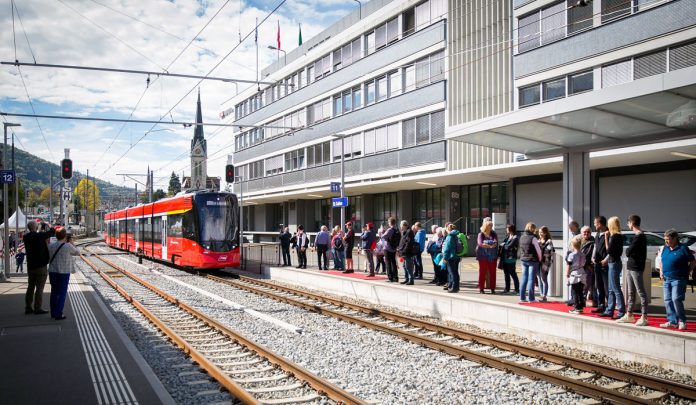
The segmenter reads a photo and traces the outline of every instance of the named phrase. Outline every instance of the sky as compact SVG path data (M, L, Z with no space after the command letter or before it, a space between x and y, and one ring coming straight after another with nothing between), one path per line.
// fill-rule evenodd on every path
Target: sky
M282 2L281 6L259 28L259 70L275 61L278 53L266 47L276 44L277 27L280 22L281 47L288 52L297 47L300 23L304 42L359 6L355 0L175 0L28 0L16 1L0 0L0 61L87 66L213 76L254 80L256 76L256 50L253 31L256 19L261 21ZM151 76L149 86L146 75L7 65L0 65L0 111L10 113L112 118L172 121L195 121L197 93L200 89L204 122L221 123L219 116L225 102L249 85L217 81ZM155 171L155 187L166 190L172 172L189 175L189 154L193 128L180 125L149 124L4 117L1 121L19 123L21 127L10 128L15 135L15 146L57 164L64 156L64 149L69 148L74 170L123 186L134 187L134 180L124 179L121 173L145 174L148 166ZM208 176L224 177L224 166L233 150L233 128L208 126L204 130L208 145Z

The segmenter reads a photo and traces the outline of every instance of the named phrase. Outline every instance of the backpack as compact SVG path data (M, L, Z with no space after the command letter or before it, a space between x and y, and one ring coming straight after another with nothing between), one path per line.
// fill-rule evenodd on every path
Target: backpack
M334 248L338 250L343 250L344 248L344 244L342 239L340 236L334 239Z
M468 242L465 234L461 233L460 232L457 236L456 242L455 253L458 257L465 257L468 252Z

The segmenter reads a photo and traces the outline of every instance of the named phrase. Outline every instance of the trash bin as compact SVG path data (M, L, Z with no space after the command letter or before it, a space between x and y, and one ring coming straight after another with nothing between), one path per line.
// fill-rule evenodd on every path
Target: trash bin
M647 258L643 274L643 281L649 305L651 302L651 295L652 261ZM628 304L629 272L627 268L627 258L622 257L622 261L623 267L621 281L621 288L627 305ZM631 282L630 287L636 295L634 302L634 307L631 312L636 313L640 313L640 298L635 291L635 288Z

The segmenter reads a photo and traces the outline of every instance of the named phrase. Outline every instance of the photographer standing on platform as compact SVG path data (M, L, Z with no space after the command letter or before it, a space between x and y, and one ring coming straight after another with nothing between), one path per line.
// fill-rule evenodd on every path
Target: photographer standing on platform
M49 263L49 278L51 286L50 307L51 317L56 320L62 320L66 318L63 313L64 306L66 298L70 274L75 272L73 256L79 255L78 249L73 245L65 228L61 228L55 233L58 240L48 246L50 258Z
M44 222L39 223L32 221L27 224L28 233L25 234L23 238L27 256L28 285L25 297L25 314L44 314L48 312L42 309L42 305L43 291L48 274L47 267L49 260L48 246L46 240L55 235L55 230L50 227L51 226ZM39 224L42 231L38 232Z

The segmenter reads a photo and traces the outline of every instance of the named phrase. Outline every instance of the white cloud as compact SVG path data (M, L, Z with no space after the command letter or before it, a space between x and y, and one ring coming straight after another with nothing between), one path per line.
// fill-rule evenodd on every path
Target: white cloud
M29 0L16 3L22 19L15 21L17 59L23 62L33 62L32 52L38 63L92 66L157 71L167 67L221 6L224 0L160 2L132 0L54 1ZM64 148L70 148L76 171L86 171L118 184L122 184L121 172L145 172L147 166L161 170L156 175L168 178L172 171L188 170L188 150L194 129L162 124L156 127L169 130L153 132L124 156L125 152L153 125L124 124L112 122L39 120L51 152L46 146L34 118L7 117L24 125L15 130L25 147L32 153L48 160L62 158ZM145 93L133 117L137 119L157 119L164 115L163 121L191 121L195 119L196 97L196 80L152 76L146 92L146 76L115 73L31 67L22 67L21 72L38 114L57 115L128 117L141 95ZM252 30L257 17L260 22L278 2L244 3L241 15L238 1L230 1L196 41L168 68L169 72L205 75L233 48L238 48L210 75L254 80L256 76L256 52ZM283 47L287 52L297 47L297 23L302 23L303 38L307 40L320 31L329 23L357 7L353 1L337 0L289 0L259 28L259 70L276 60L276 53L265 48L275 44L277 25L280 20ZM0 71L0 110L32 114L17 67L1 66ZM205 81L200 84L204 121L217 122L221 104L235 94L235 85L216 81ZM209 155L221 151L209 160L209 175L221 177L230 147L232 129L205 127ZM11 28L0 31L0 59L7 61L16 59ZM12 27L12 14L4 12L0 16L2 27ZM147 25L109 9L111 8L144 21ZM251 33L245 43L239 44L239 32L242 36ZM165 113L181 100L169 115ZM30 51L23 29L31 44ZM120 157L118 164L109 168Z

